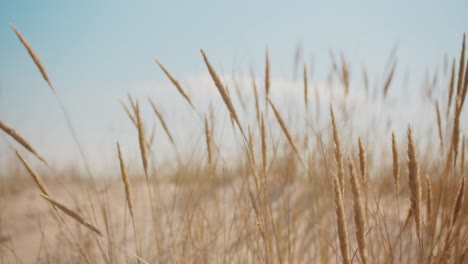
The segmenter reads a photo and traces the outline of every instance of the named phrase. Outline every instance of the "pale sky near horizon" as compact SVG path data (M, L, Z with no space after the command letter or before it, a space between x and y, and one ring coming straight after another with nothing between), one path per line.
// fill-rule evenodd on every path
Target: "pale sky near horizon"
M34 143L49 160L71 162L77 155L67 154L74 146L56 101L36 67L8 24L13 23L30 43L39 56L69 112L87 151L98 156L105 152L105 162L114 160L114 141L134 137L134 131L118 101L130 92L141 100L147 95L157 96L154 101L161 104L166 115L175 118L179 111L186 113L187 107L170 85L153 60L154 55L183 83L189 85L190 94L197 94L198 80L205 80L206 72L199 50L204 48L218 71L226 75L239 70L248 76L250 67L262 78L265 48L269 48L273 80L291 80L294 50L298 43L302 43L306 62L313 58L314 66L314 82L323 82L330 67L329 50L345 54L353 71L352 78L361 79L361 65L366 65L371 75L381 79L384 66L392 47L397 46L398 65L396 78L402 79L405 72L410 71L414 82L419 85L426 71L433 72L437 64L441 64L446 53L451 60L459 56L462 34L468 30L468 1L232 1L2 1L0 3L0 120L5 121ZM0 161L12 155L3 137L0 137ZM401 89L395 89L390 96L398 98ZM158 87L166 90L156 93L151 92ZM151 111L146 104L146 113Z

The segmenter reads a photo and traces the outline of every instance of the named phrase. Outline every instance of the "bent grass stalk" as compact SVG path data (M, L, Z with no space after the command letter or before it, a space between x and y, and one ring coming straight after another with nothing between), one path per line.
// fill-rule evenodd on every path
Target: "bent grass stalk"
M0 119L0 129L10 136L17 142L21 145L45 164L47 165L47 163L37 152L31 145L31 144L12 128L2 121Z
M102 237L107 242L118 249L127 256L131 256L144 263L149 264L149 263L140 257L130 252L125 248L123 248L113 241L105 237L101 231L82 217L77 213L59 202L48 196L43 194L40 194L42 198L43 198L47 201L52 205L73 219L99 237Z

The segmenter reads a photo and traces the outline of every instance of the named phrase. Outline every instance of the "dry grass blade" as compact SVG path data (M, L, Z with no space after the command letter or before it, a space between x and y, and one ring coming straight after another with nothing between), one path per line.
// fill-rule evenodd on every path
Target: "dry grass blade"
M452 225L456 225L455 224L462 209L462 207L464 199L465 178L463 176L457 195L454 205L453 213L452 218Z
M308 81L307 72L307 68L306 64L304 64L303 73L304 91L304 101L306 110L307 112L308 106Z
M450 165L450 161L453 160L454 168L456 165L458 154L458 147L460 139L460 122L461 108L457 107L457 104L455 104L455 108L453 126L452 132L451 145L449 151L448 159L447 161L447 165Z
M148 166L147 147L145 137L145 133L143 123L141 117L140 110L138 102L136 104L135 111L138 127L138 134L140 150L141 157L144 170L146 178L148 178Z
M233 77L234 87L239 104L240 102L241 109L245 112L249 111L248 110L248 108L246 100L242 92L241 86L240 86L238 81L236 77ZM234 72L233 75L234 76L235 76Z
M464 80L463 87L461 92L460 101L459 108L460 106L460 112L463 107L465 101L468 90L468 59L465 68Z
M136 102L133 97L132 97L130 93L128 93L127 96L131 106L134 112L136 111Z
M398 151L395 136L394 132L393 134L392 132L392 153L393 167L392 165L393 170L393 174L395 189L396 193L400 192L399 191L399 187L400 167L399 162Z
M210 129L208 122L208 119L205 115L205 137L206 141L208 158L208 162L211 167L212 164L212 137Z
M125 189L126 198L130 213L132 218L134 218L134 210L131 186L126 167L122 156L120 144L118 142L117 144L118 156L121 170L121 174L123 183L124 183Z
M363 71L363 76L364 86L366 93L367 96L369 93L369 80L368 73L366 68L364 68Z
M126 113L136 128L137 126L137 122L135 118L131 113L127 107L124 103L124 102L120 100L120 103L121 105L124 109Z
M266 128L263 115L262 114L261 121L261 129L262 155L262 165L263 169L264 177L266 177L267 168L268 164L267 147L267 141Z
M359 252L363 263L365 264L368 263L367 258L367 250L365 237L366 227L366 223L365 219L363 206L360 199L360 189L359 182L357 178L355 170L354 165L351 159L349 159L349 167L351 178L351 184L353 196L353 203L354 217L356 228L356 235L359 248Z
M358 141L359 156L360 168L360 175L365 185L367 184L367 164L366 153L362 143L361 138L359 138Z
M256 115L257 121L260 125L260 108L259 97L257 88L253 72L252 75L252 86L254 94L255 101Z
M346 97L349 93L350 79L350 71L345 59L344 55L342 54L341 58L342 62L341 73L340 79L341 77L341 81L345 89L345 95Z
M7 124L0 120L0 129L4 131L5 133L9 135L20 144L45 164L47 165L47 163L37 152L28 142L26 139L25 139L20 135L12 128L7 125Z
M48 85L55 94L55 90L49 77L38 56L33 49L26 39L23 36L17 29L13 24L9 24L23 45L27 50L30 56L40 71L43 77L48 84Z
M194 110L195 108L189 96L188 95L177 80L171 74L155 57L154 59L161 69L173 84L176 88L178 91L190 105Z
M439 102L435 101L435 105L437 121L438 131L440 143L441 155L442 153L444 148L443 143L443 137L442 130L441 117L438 103Z
M64 205L46 195L42 194L40 195L45 199L51 204L72 218L91 231L100 236L103 237L103 236L102 232L83 218L77 213L70 209Z
M465 169L465 148L466 150L465 145L465 137L463 137L462 142L461 156L460 169L460 174L463 178L464 177Z
M343 263L350 264L349 245L348 233L345 213L343 201L343 193L341 188L341 184L336 174L333 177L333 196L335 204L335 209L336 217L340 247L342 258Z
M465 48L466 40L466 36L464 33L462 43L462 47L460 59L459 68L458 78L457 89L457 100L461 94L463 86L463 82L465 57Z
M239 128L242 134L246 140L247 142L247 139L244 132L239 118L229 95L226 89L222 83L208 59L208 58L203 50L200 50L205 63L212 78L223 100L229 111L231 116L234 120Z
M249 156L250 156L249 160L254 178L256 188L257 198L259 198L260 190L260 183L258 175L256 158L255 155L254 145L252 133L250 127L248 127L248 151L250 152Z
M270 67L269 56L268 49L266 50L265 61L265 91L266 99L270 98L269 97L270 91L270 84L271 86L270 78Z
M170 141L174 146L175 144L175 142L168 128L164 118L160 111L157 108L155 104L152 100L152 99L148 97L148 99L153 110L157 116L164 130Z
M28 163L20 153L18 150L16 150L16 154L27 170L32 177L36 184L43 194L50 196L49 195L49 193L44 183L40 177Z
M389 74L385 82L384 87L384 98L385 98L388 92L390 86L392 82L394 74L397 64L397 62L395 61Z
M451 72L451 77L450 79L449 88L448 103L446 116L448 117L452 102L454 88L455 82L455 72L456 62L454 58L452 65Z
M279 124L289 143L298 157L300 157L298 150L290 133L289 132L289 131L286 124L281 116L281 115L274 105L272 101L268 98L268 101L270 105Z
M432 220L433 199L432 190L432 184L430 179L428 175L426 175L426 193L427 197L426 208L426 219L427 223L430 223Z
M336 162L338 167L338 177L341 188L342 194L344 197L344 174L343 157L340 142L339 136L337 128L336 123L334 112L332 107L330 104L330 111L332 124L333 132L334 147L335 159Z
M408 148L407 152L408 158L408 174L409 182L410 198L411 208L413 212L415 221L418 239L421 241L422 237L422 225L421 202L421 186L419 170L419 166L417 160L415 146L413 142L412 131L410 127L408 127Z

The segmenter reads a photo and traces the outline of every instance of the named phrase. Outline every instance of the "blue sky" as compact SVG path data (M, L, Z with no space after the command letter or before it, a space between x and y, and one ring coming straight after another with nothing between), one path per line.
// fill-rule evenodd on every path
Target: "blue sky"
M220 72L227 74L240 69L248 74L250 65L261 76L265 49L269 47L273 78L291 78L294 50L298 43L302 43L307 63L313 57L315 71L314 80L324 80L330 64L329 51L344 52L351 66L358 69L365 64L371 73L382 78L382 70L391 49L397 42L400 76L408 69L416 80L441 62L445 53L451 58L458 57L462 33L468 30L468 1L355 1L112 1L0 1L0 118L14 127L46 152L47 158L60 161L57 151L72 152L73 146L58 105L35 66L9 26L11 22L19 29L37 52L68 109L86 147L91 154L97 148L109 148L111 142L132 136L134 131L118 103L118 98L124 98L128 92L143 96L154 87L168 82L152 60L154 55L182 80L207 73L198 49L204 49ZM167 114L174 115L174 109L184 109L183 103L172 90L154 94ZM0 138L0 159L11 155L4 140ZM196 88L191 86L191 92L196 94ZM71 161L76 156L65 155ZM102 135L111 135L103 141ZM110 154L108 160L115 158Z

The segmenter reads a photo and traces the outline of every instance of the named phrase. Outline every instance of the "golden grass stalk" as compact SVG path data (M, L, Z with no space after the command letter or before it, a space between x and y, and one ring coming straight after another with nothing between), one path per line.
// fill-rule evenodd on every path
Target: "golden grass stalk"
M455 167L456 165L458 153L458 146L460 138L460 119L461 111L463 106L464 98L466 95L466 88L463 84L464 69L465 47L466 36L464 33L463 37L461 54L460 59L460 63L458 76L457 91L455 99L453 130L452 131L451 145L450 147L449 154L447 162L447 167L453 157L453 161Z
M254 94L255 101L256 115L257 121L259 125L260 123L260 108L259 97L257 88L253 72L252 75L252 86Z
M421 185L420 178L418 161L417 160L415 147L413 142L412 133L411 127L408 127L408 148L407 152L408 158L408 174L409 182L410 198L411 208L413 212L416 226L417 235L420 242L422 238L422 225L421 202Z
M465 52L466 36L467 35L463 34L462 47L460 59L458 76L457 91L457 97L461 94L463 86L463 81L465 57Z
M427 223L430 223L432 220L433 199L432 188L432 184L430 179L428 175L426 175L426 193L427 197L426 208L426 219Z
M251 167L253 174L256 188L257 198L259 198L260 190L260 183L258 175L256 158L255 155L254 145L252 133L250 127L248 129L248 140L249 138L248 145L248 151L250 152L250 156L249 160L251 164Z
M69 216L88 229L98 235L102 237L104 237L103 236L102 232L90 223L87 221L77 213L70 209L64 205L53 199L47 195L43 194L40 195L45 199L51 204Z
M294 82L297 78L297 75L299 67L299 64L302 56L303 50L302 43L298 43L296 47L294 57L293 72L293 76Z
M344 86L345 90L345 95L346 97L349 93L350 79L350 73L349 68L346 62L345 58L342 53L341 60L342 60L341 75L341 81Z
M465 68L465 70L463 86L460 98L460 105L459 103L460 110L460 112L463 107L465 101L468 90L468 59Z
M464 168L465 164L465 138L463 135L462 144L461 155L460 170L460 174L463 178L464 177L465 167Z
M207 56L203 50L200 50L205 63L212 78L223 100L229 111L232 118L233 118L240 130L245 139L245 134L242 127L241 123L230 97L226 89L222 83L216 72L209 61L208 57Z
M135 127L138 127L137 122L135 118L131 113L127 107L121 99L120 102L120 103L123 108L133 124L134 124Z
M366 68L364 68L363 71L363 76L364 86L366 93L367 96L369 93L369 82L368 73Z
M366 153L362 143L361 138L359 138L358 141L359 156L360 170L361 178L365 185L367 184L367 164Z
M394 132L392 132L392 168L394 183L394 187L395 193L397 200L398 219L400 219L400 200L399 195L400 167L399 162L398 151ZM399 225L399 234L396 241L400 240L400 261L402 257L402 245L401 240L402 228L400 222ZM411 209L410 208L410 212L408 214L407 221L404 222L406 227L406 222L408 222L410 217Z
M208 119L205 115L205 137L206 141L208 158L208 162L211 167L212 164L212 137L208 121Z
M263 115L262 114L261 121L261 134L262 152L262 164L264 176L266 177L267 168L268 164L267 149L267 141L266 128Z
M395 135L392 131L392 148L393 172L394 183L395 189L395 191L398 195L399 190L399 186L400 168L399 162L398 151L395 136Z
M128 93L127 96L131 106L134 112L136 111L136 102L133 97L132 97L130 93Z
M271 86L270 77L270 70L269 53L267 48L265 58L265 95L267 100L269 98L270 90L270 84Z
M343 263L350 264L349 245L348 233L345 213L343 201L343 194L341 184L339 179L336 173L333 177L333 196L335 204L335 209L337 225L339 239L340 247L342 258Z
M48 195L49 197L49 193L44 183L41 178L28 163L20 153L17 149L16 151L16 154L27 170L32 177L36 184L43 194Z
M242 92L241 87L238 82L236 77L233 77L234 87L236 94L236 95L241 106L241 109L245 112L247 112L248 111L247 106L247 104Z
M290 133L288 129L286 124L281 116L281 115L274 105L270 98L267 99L270 105L271 106L275 116L289 143L298 157L300 157L298 150Z
M351 159L349 159L349 167L351 178L351 184L353 196L353 203L354 217L356 228L356 236L359 248L359 252L361 257L362 262L365 264L367 263L367 252L365 236L366 228L366 224L364 211L363 206L360 199L360 189L359 182L357 178L355 170L354 165Z
M304 91L304 101L306 110L307 112L308 106L308 81L307 72L307 68L306 64L304 64L303 73Z
M132 194L131 185L128 175L126 167L122 156L120 144L117 142L118 157L119 159L121 172L122 180L124 184L126 197L127 203L132 219L134 219L134 213L133 198Z
M464 199L465 179L463 176L462 179L459 190L458 191L454 205L454 207L452 217L452 225L456 225L455 224L462 209L462 207Z
M442 153L444 148L443 145L443 139L442 130L441 117L439 107L437 100L436 99L435 104L436 114L438 130L439 137L440 143L441 155Z
M456 236L453 240L452 237L453 230L457 230L457 228L456 224L462 208L464 200L464 196L465 180L463 176L462 179L453 207L452 219L450 220L452 221L451 226L446 236L445 243L441 253L440 254L442 259L450 259L452 244L455 239L455 243L456 242ZM455 236L459 235L455 234Z
M148 99L152 108L154 112L158 118L164 130L170 141L174 146L175 144L175 142L170 132L163 116L156 106L152 99L148 97Z
M397 64L397 62L395 61L389 74L384 84L384 98L385 98L387 94L393 79L394 74Z
M337 173L343 197L344 195L344 174L343 157L340 142L339 136L336 124L336 122L334 114L333 108L330 104L330 111L332 124L333 134L334 146L335 160L337 164L338 168Z
M55 90L49 77L38 56L28 42L19 31L13 24L9 24L23 45L27 50L30 56L40 71L44 79L48 84L48 85L55 94Z
M12 128L2 121L0 119L0 129L10 136L21 145L25 148L37 158L45 164L47 165L47 163L38 153L28 142L26 139L25 139Z
M145 133L142 118L141 120L141 115L139 106L138 102L136 102L135 113L137 121L138 127L138 134L140 150L141 157L145 175L148 179L148 166L147 147L145 137Z
M194 110L195 108L189 96L188 95L177 80L177 79L173 77L169 71L155 58L154 59L161 69L169 79L176 88L178 91L190 105Z
M452 101L454 88L455 82L455 72L456 62L454 58L452 65L451 72L451 76L449 86L449 88L448 103L446 116L448 117Z
M269 196L269 192L267 186L267 169L268 163L267 158L268 160L267 151L267 139L265 123L263 114L262 113L260 125L261 141L262 165L262 171L263 201L263 210L265 226L268 227L270 226L269 222L271 221L271 225L275 236L276 247L277 246L279 254L279 258L280 264L282 261L281 253L279 249L280 247L277 232L275 221L272 213L271 204ZM271 244L270 240L267 240L269 246Z
M460 120L461 110L455 103L455 108L453 126L452 132L451 145L449 151L449 157L446 165L450 165L449 163L453 158L453 163L455 167L456 165L458 154L458 147L460 139Z

